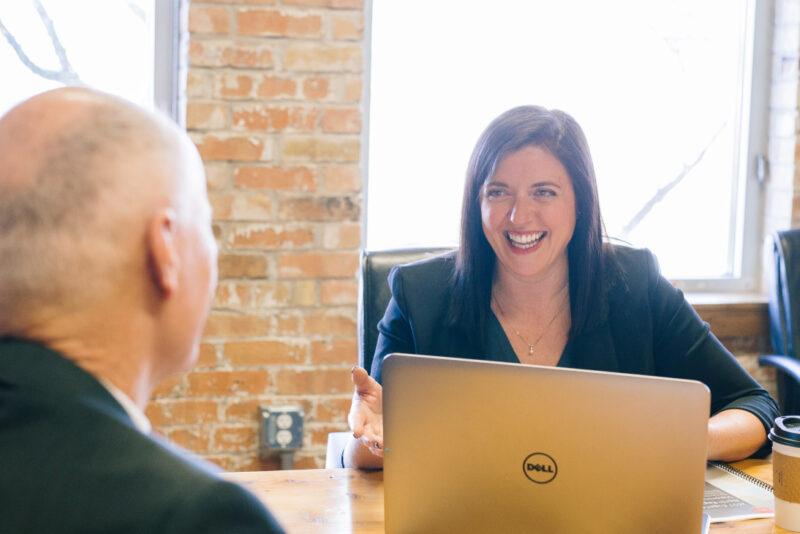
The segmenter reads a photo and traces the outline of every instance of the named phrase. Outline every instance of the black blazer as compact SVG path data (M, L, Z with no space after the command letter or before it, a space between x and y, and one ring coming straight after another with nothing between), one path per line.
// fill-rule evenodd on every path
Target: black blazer
M164 533L283 532L278 524L257 498L238 485L222 480L211 466L165 442L146 436L137 430L123 408L95 378L60 355L38 344L5 338L0 340L0 533Z
M683 297L682 293L661 276L654 256L647 250L613 246L608 271L604 279L603 302L596 303L601 316L595 327L569 338L559 365L587 369L700 380L711 389L711 414L731 407L746 410L757 416L768 431L779 411L773 399L743 368L731 353L727 351ZM461 328L449 325L447 319L451 298L451 284L454 268L454 252L396 268L388 275L392 297L383 318L378 325L379 334L371 374L380 382L382 361L389 353L396 352L487 360L501 359L485 343L480 346L469 345ZM506 350L514 353L505 335L501 334ZM486 312L492 321L496 321L487 303Z

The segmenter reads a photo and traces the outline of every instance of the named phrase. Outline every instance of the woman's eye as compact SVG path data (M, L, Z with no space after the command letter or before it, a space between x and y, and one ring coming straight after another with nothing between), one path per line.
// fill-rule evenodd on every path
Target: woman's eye
M504 197L506 195L506 191L504 189L494 188L487 188L485 191L486 198L491 199L495 199Z
M556 196L556 192L554 190L547 188L541 188L534 190L534 196L540 198L551 198Z

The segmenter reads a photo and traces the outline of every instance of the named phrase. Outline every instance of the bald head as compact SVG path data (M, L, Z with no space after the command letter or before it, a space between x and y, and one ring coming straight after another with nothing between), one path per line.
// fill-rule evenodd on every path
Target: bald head
M179 211L188 176L202 174L196 152L179 129L168 120L111 95L80 88L63 88L38 95L13 108L0 119L0 259L0 335L20 333L30 322L42 320L42 312L60 313L82 308L92 301L108 297L147 263L139 248L148 216L160 205L174 205Z

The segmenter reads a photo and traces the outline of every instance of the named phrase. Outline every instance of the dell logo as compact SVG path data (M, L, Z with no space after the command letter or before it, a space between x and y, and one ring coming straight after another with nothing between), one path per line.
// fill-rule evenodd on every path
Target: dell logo
M540 452L536 452L528 455L523 462L523 471L525 475L529 480L538 484L543 484L551 482L556 476L558 471L558 466L554 459L548 454Z

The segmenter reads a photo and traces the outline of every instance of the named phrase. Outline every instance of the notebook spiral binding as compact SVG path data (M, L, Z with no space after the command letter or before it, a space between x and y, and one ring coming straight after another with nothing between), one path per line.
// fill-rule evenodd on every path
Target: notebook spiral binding
M728 464L723 462L712 461L711 464L733 475L741 478L769 492L773 492L773 486L736 468L735 468Z

